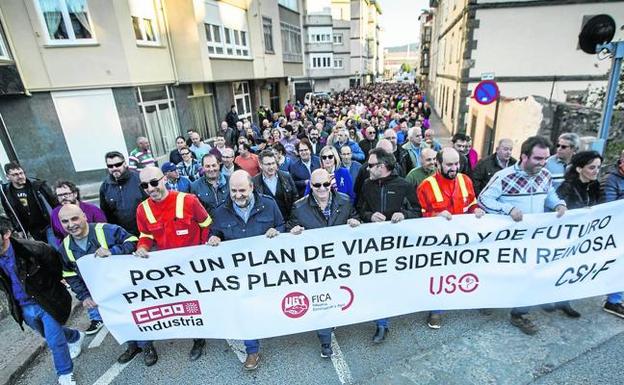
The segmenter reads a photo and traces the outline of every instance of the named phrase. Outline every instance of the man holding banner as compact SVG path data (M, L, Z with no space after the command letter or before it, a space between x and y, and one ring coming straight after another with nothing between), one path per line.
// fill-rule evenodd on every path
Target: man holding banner
M356 212L351 203L349 196L339 192L333 192L331 189L331 181L330 174L324 169L320 168L312 172L310 181L311 193L295 202L287 226L292 234L301 234L304 229L311 229L349 224L352 228L360 225ZM331 338L332 328L325 329L317 330L317 335L321 343L321 358L329 358L334 354L331 345Z
M136 216L137 224L140 234L135 255L144 258L148 257L148 252L155 246L160 250L197 245L205 243L208 237L209 229L212 219L195 195L166 190L164 174L158 167L145 167L140 174L140 186L150 196L137 207ZM158 359L157 353L152 343L147 343L144 350L144 361L147 366L154 365ZM195 339L189 355L191 360L196 360L202 355L205 344L205 339Z
M369 179L364 182L358 204L358 212L364 222L383 222L389 220L393 223L397 223L407 218L416 218L421 216L421 210L413 187L403 178L393 172L397 164L394 155L381 148L376 148L370 151L367 167L370 174ZM389 329L388 318L376 320L377 329L373 337L373 343L377 344L383 342Z
M482 217L485 213L477 204L472 182L468 176L459 172L460 164L460 154L453 148L443 148L437 155L437 172L423 181L417 188L417 196L423 212L423 217L441 216L448 220L452 220L452 215L458 215L472 213L478 218ZM436 310L429 313L427 323L430 328L438 330L441 326L441 311Z
M230 198L215 210L215 222L212 228L212 234L208 241L209 246L217 246L222 241L265 235L269 238L273 238L285 230L284 220L277 204L271 197L254 193L253 180L249 173L244 170L237 170L230 176ZM255 370L258 366L260 359L259 349L260 345L259 340L244 340L247 356L243 368L247 370Z
M524 141L521 147L521 156L520 163L506 168L496 173L481 193L478 199L480 205L486 212L505 215L510 215L513 220L517 222L522 221L523 213L543 213L545 208L556 211L557 218L563 216L567 209L565 201L559 198L552 184L552 178L550 172L544 167L550 154L551 143L546 138L539 136L533 136ZM537 326L529 319L524 316L530 311L530 307L523 307L511 309L511 324L519 328L524 334L531 335L537 333Z

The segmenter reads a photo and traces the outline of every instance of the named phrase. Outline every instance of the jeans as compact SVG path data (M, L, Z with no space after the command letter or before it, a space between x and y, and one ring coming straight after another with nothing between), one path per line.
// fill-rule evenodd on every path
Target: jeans
M38 304L22 305L22 312L25 323L31 328L36 331L45 338L48 346L51 351L56 372L58 376L72 373L73 369L73 363L70 356L68 343L74 343L81 337L77 330L68 328L63 326L57 321Z
M325 328L327 329L323 329L317 330L317 335L320 341L321 345L330 344L331 344L331 336L333 328Z
M620 293L613 293L608 295L607 298L607 302L614 304L617 304L622 302L623 292L618 292Z
M511 311L511 316L522 316L528 314L531 309L531 307L520 307L516 308L513 308Z
M381 319L374 321L376 322L376 326L382 328L388 328L389 326L389 319L385 318L387 319Z
M143 349L152 344L152 341L128 341L127 343L128 345L128 349L136 347Z
M257 340L244 340L244 344L246 348L246 353L249 354L259 353L260 344L259 340L255 339Z
M89 318L92 321L102 321L102 319L97 308L88 308L87 311Z

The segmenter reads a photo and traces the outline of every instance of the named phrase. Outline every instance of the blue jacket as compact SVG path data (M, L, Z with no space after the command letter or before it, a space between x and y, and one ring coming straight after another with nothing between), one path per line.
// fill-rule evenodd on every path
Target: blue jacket
M113 224L103 224L103 231L108 248L113 255L130 254L136 250L136 245L138 238L129 233L121 227ZM80 273L76 262L69 259L63 241L59 248L65 279L68 283L78 299L82 301L89 297L90 294ZM69 247L75 260L89 254L93 254L101 246L97 239L95 228L96 224L89 224L89 232L87 238L87 250L82 250L75 242L70 234L65 239L69 238ZM72 272L77 274L67 276L67 274Z
M310 172L300 159L297 160L290 165L289 172L297 187L298 195L303 196L306 189L307 182L310 178L312 172L320 167L320 161L318 157L312 155L311 159L311 163Z
M285 232L285 225L284 220L275 200L267 196L254 193L255 202L246 224L234 211L232 199L228 198L224 204L220 206L215 210L214 221L211 227L211 235L217 236L224 241L251 237L265 234L268 229L274 228L281 232Z
M609 202L617 200L624 199L624 176L616 170L609 173L605 181L604 186L604 201Z
M189 193L191 189L191 183L190 179L184 176L180 176L175 184L170 182L168 179L165 183L166 188L171 191L175 191Z
M217 188L215 188L208 183L204 177L198 179L191 184L191 193L197 195L200 201L211 217L214 218L213 211L219 206L225 202L229 195L229 178L220 173Z
M360 147L359 144L354 141L349 139L347 143L342 145L337 142L334 143L334 147L336 148L339 154L340 154L340 148L344 146L344 145L348 145L351 149L352 153L352 159L359 162L364 161L364 160L366 156Z
M136 235L139 234L136 222L136 210L138 206L147 196L145 192L140 186L140 181L138 173L129 170L118 179L120 180L116 180L109 175L100 187L100 207L104 213L109 223L119 225L129 232Z

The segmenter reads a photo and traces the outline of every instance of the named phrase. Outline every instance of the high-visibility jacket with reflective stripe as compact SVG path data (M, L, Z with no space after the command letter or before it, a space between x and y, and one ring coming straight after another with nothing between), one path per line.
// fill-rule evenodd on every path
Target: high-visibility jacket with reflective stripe
M121 227L113 224L99 223L95 224L89 224L89 232L87 236L87 249L84 250L79 247L71 235L65 237L59 250L62 258L63 276L70 285L79 300L83 300L90 295L80 275L76 261L85 255L92 254L101 247L109 249L111 253L115 255L124 254L131 254L136 248L137 237L129 233Z
M423 211L423 216L428 217L434 216L445 210L454 215L473 212L476 207L476 199L472 183L469 177L458 172L456 179L448 179L444 177L437 171L435 174L425 179L417 188L417 195Z
M196 245L207 242L209 224L213 221L195 195L172 191L170 191L164 200L157 202L150 198L143 201L137 208L137 224L140 232L138 246L149 250L154 246L161 250L166 249Z

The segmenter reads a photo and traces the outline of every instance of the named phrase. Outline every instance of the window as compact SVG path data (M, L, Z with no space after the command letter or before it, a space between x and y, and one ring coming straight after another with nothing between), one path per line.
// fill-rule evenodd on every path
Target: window
M343 35L342 33L338 33L333 35L333 43L336 44L343 44Z
M330 54L328 55L311 55L311 60L310 67L316 69L331 68L334 63L332 60L332 55Z
M302 62L303 58L301 50L301 29L297 26L282 22L281 23L282 46L283 54L283 60L287 62Z
M95 41L88 11L86 0L36 0L37 10L41 17L47 32L47 38L48 42L53 44L82 43L92 43Z
M209 54L216 56L233 56L246 57L250 56L248 43L247 32L212 24L204 23Z
M239 119L247 118L251 118L251 106L249 88L249 82L233 82L233 89L234 99Z
M331 40L331 35L329 34L311 34L310 37L310 42L313 43L323 43L330 42Z
M5 42L4 36L2 32L2 28L0 24L0 60L11 60L11 57L8 50L7 45Z
M278 0L278 3L283 6L288 8L296 12L298 12L298 0Z
M263 24L263 29L265 49L265 53L269 53L272 54L274 53L273 42L272 23L272 19L265 17L262 18Z
M156 12L152 1L140 0L130 0L130 8L132 24L135 36L138 43L153 45L158 43L157 28L157 23Z
M139 107L144 120L147 136L150 142L154 156L157 157L168 154L171 148L175 147L175 139L179 134L179 128L175 106L171 91L169 86L163 85L158 86L138 87L136 91L136 96Z
M343 59L334 59L334 68L342 69L343 67Z

